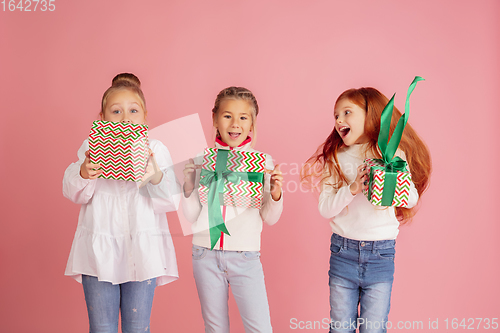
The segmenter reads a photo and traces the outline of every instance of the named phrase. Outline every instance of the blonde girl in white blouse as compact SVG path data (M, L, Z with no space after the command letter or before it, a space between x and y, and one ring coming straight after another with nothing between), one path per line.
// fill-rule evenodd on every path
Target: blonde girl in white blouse
M175 253L165 213L177 209L180 197L180 189L173 172L173 165L168 149L158 140L150 140L151 154L144 179L149 178L149 182L141 188L135 182L97 178L101 173L100 166L89 162L88 142L86 139L78 151L78 161L70 165L65 172L63 182L63 195L81 206L77 227L65 273L83 284L89 319L90 332L117 332L119 313L121 311L122 332L149 332L151 310L155 287L174 281L178 278L178 274ZM100 119L108 121L141 124L146 122L147 111L139 80L134 74L122 73L113 78L112 85L103 95Z
M228 306L229 289L233 293L246 333L272 333L271 320L262 265L260 259L261 234L264 222L269 225L275 224L280 218L283 208L282 184L283 177L278 165L274 166L272 157L266 153L266 168L273 171L265 175L262 209L221 206L222 215L229 234L222 233L216 244L211 248L208 206L201 204L198 189L200 173L196 166L202 163L202 156L197 157L185 166L184 172L185 176L183 203L183 212L187 220L192 223L193 237L193 252L192 257L193 271L205 326L205 333L230 333ZM219 149L256 152L252 147L252 138L255 139L256 120L259 110L256 98L251 91L243 87L227 87L217 95L212 113L214 127L217 131L215 147Z

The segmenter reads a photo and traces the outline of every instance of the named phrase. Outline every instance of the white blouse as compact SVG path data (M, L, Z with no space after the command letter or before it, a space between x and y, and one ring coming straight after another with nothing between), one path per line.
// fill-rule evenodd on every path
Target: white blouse
M130 181L103 179L83 179L80 175L80 167L85 159L85 153L89 148L86 139L78 151L78 162L72 164L66 169L63 180L63 195L74 202L81 205L77 228L66 268L65 275L71 276L81 283L82 274L98 277L100 281L105 281L117 284L133 281L143 281L154 277L158 286L163 285L178 279L178 273L175 252L165 212L177 210L180 199L180 187L174 174L172 161L168 150L159 140L151 140L149 145L164 176L158 185L149 184L139 189L138 183Z

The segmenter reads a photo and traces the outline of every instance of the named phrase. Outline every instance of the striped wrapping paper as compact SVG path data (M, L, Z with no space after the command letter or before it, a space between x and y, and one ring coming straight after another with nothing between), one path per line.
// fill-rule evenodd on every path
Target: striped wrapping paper
M382 200L384 187L385 175L386 173L384 169L385 165L381 159L365 159L364 162L370 170L370 178L369 189L363 191L363 192L370 202L374 205L382 206ZM395 191L391 206L398 207L407 207L410 193L411 174L407 171L405 172L397 171L397 179Z
M223 195L223 205L229 206L260 209L262 204L264 187L264 184L259 182L253 182L242 179L238 185L225 180ZM265 173L265 168L266 158L264 153L241 151L231 150L228 154L226 169L235 172L252 172ZM202 168L210 171L215 171L218 148L206 148ZM209 188L200 183L199 190L200 202L207 205L207 199Z
M140 124L132 124L103 121L94 121L89 136L89 145L90 159L91 163L100 163L103 172L98 178L132 181L137 182L141 180L145 172L149 155L148 126Z

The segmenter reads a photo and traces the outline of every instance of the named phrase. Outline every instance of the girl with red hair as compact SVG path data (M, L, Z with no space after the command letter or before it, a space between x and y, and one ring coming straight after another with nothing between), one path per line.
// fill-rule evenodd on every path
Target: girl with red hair
M302 181L314 185L320 192L318 207L322 216L329 219L332 230L329 278L330 292L330 332L355 332L357 328L362 332L386 332L394 272L395 240L398 234L400 225L409 222L414 215L416 205L429 184L431 162L429 150L410 125L406 125L396 155L407 161L412 177L408 207L382 207L371 204L361 192L368 187L369 168L363 163L366 158L382 158L377 143L380 129L381 115L384 108L388 103L388 98L374 88L348 89L338 97L334 109L335 125L330 135L307 162L302 171ZM390 133L393 133L401 113L395 107L392 116Z

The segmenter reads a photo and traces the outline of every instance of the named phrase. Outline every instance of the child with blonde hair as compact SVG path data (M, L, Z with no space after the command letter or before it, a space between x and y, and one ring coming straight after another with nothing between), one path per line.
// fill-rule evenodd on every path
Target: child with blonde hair
M78 160L66 169L63 180L63 195L81 206L78 223L65 274L74 278L83 285L91 333L117 332L120 311L123 332L149 332L151 311L155 287L175 281L178 277L175 253L165 212L176 210L180 199L180 188L175 178L169 151L160 141L150 140L150 155L144 179L145 185L140 188L137 182L98 178L102 172L101 165L89 162L89 140L85 140L78 151ZM147 113L145 99L138 79L134 74L121 73L112 80L112 86L103 94L100 116L101 120L145 125Z
M283 202L281 187L283 178L278 166L274 167L271 156L266 155L266 168L273 171L264 178L264 195L261 209L221 206L222 214L228 234L220 232L220 237L212 250L208 206L201 204L198 189L200 174L198 167L202 162L202 156L197 157L185 166L184 201L183 209L186 217L192 224L193 232L193 252L192 256L193 270L205 325L205 332L229 333L228 299L230 286L238 307L246 332L272 332L269 309L263 271L260 259L260 236L264 221L271 226L277 222L282 212ZM229 87L218 93L212 113L213 124L217 132L215 146L220 149L253 152L252 142L255 138L256 120L259 111L257 102L252 92L243 87ZM249 134L253 132L253 139Z

